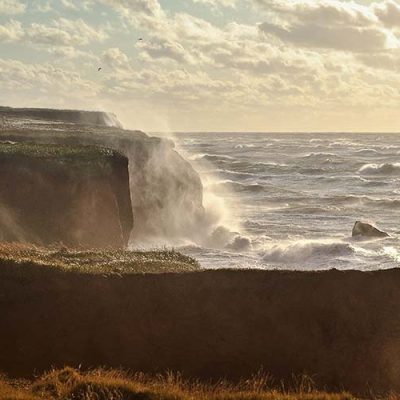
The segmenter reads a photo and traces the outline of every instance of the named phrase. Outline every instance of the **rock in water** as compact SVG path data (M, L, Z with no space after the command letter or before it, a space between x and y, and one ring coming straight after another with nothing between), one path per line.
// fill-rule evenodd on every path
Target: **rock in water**
M367 223L364 223L360 221L356 221L352 231L352 235L353 237L357 236L374 237L389 237L389 235L385 232L381 231L373 226Z

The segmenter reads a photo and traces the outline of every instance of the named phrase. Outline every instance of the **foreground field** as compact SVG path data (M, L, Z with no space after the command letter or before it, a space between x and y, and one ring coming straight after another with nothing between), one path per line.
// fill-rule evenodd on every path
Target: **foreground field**
M223 400L348 400L356 399L347 393L336 394L314 391L309 379L301 378L295 383L295 387L275 389L271 387L272 383L268 376L259 374L251 379L232 385L222 381L211 385L183 381L179 375L168 374L151 378L141 374L137 374L131 377L118 371L110 371L98 370L87 373L82 373L77 370L66 368L45 375L34 381L8 381L4 378L0 383L0 400L37 400L41 399L56 400L179 400L195 400L200 399Z
M333 393L346 391L362 397L374 393L384 396L393 391L400 392L400 269L373 272L345 271L310 272L243 270L201 270L195 260L172 251L151 252L73 251L62 248L53 250L0 244L0 371L13 378L31 378L51 369L69 366L86 371L101 367L144 373L155 376L166 371L180 372L187 379L215 382L223 378L235 383L261 370L266 371L279 381L289 382L292 376L310 375L318 387Z

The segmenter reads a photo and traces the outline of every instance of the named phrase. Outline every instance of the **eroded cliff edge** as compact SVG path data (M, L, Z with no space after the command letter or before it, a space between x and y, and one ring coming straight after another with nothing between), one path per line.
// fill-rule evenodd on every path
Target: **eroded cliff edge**
M116 150L128 158L129 177L132 208L134 219L133 237L138 241L156 238L173 238L186 237L190 234L199 230L204 213L201 180L190 164L177 153L171 141L149 136L142 132L125 130L119 128L114 116L110 114L79 111L39 109L17 109L0 107L0 139L19 143L24 142L40 144L51 144L77 146L101 146Z
M129 188L128 163L127 158L112 150L91 146L66 146L43 144L0 142L0 241L25 242L43 245L59 243L72 247L108 247L121 248L127 245L133 224L132 212Z

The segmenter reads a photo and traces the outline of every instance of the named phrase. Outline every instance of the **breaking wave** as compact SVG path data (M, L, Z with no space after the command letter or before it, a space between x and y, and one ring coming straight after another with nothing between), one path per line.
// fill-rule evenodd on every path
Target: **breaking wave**
M354 249L350 244L340 241L334 242L312 241L302 241L300 242L294 242L283 244L275 244L265 251L262 257L264 262L268 263L291 264L295 263L298 265L302 262L313 260L318 261L325 258L331 259L334 257L344 257L349 256L355 253Z
M366 164L359 169L359 173L367 175L399 175L400 173L400 163L386 163L382 164Z

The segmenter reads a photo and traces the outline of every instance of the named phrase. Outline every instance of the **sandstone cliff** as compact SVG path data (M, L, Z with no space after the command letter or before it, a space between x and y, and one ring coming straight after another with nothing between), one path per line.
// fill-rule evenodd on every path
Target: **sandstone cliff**
M82 146L78 147L54 145L19 143L0 143L0 241L16 241L47 245L55 243L62 243L68 246L101 247L123 247L127 245L133 222L129 188L128 159L114 151L102 148Z

